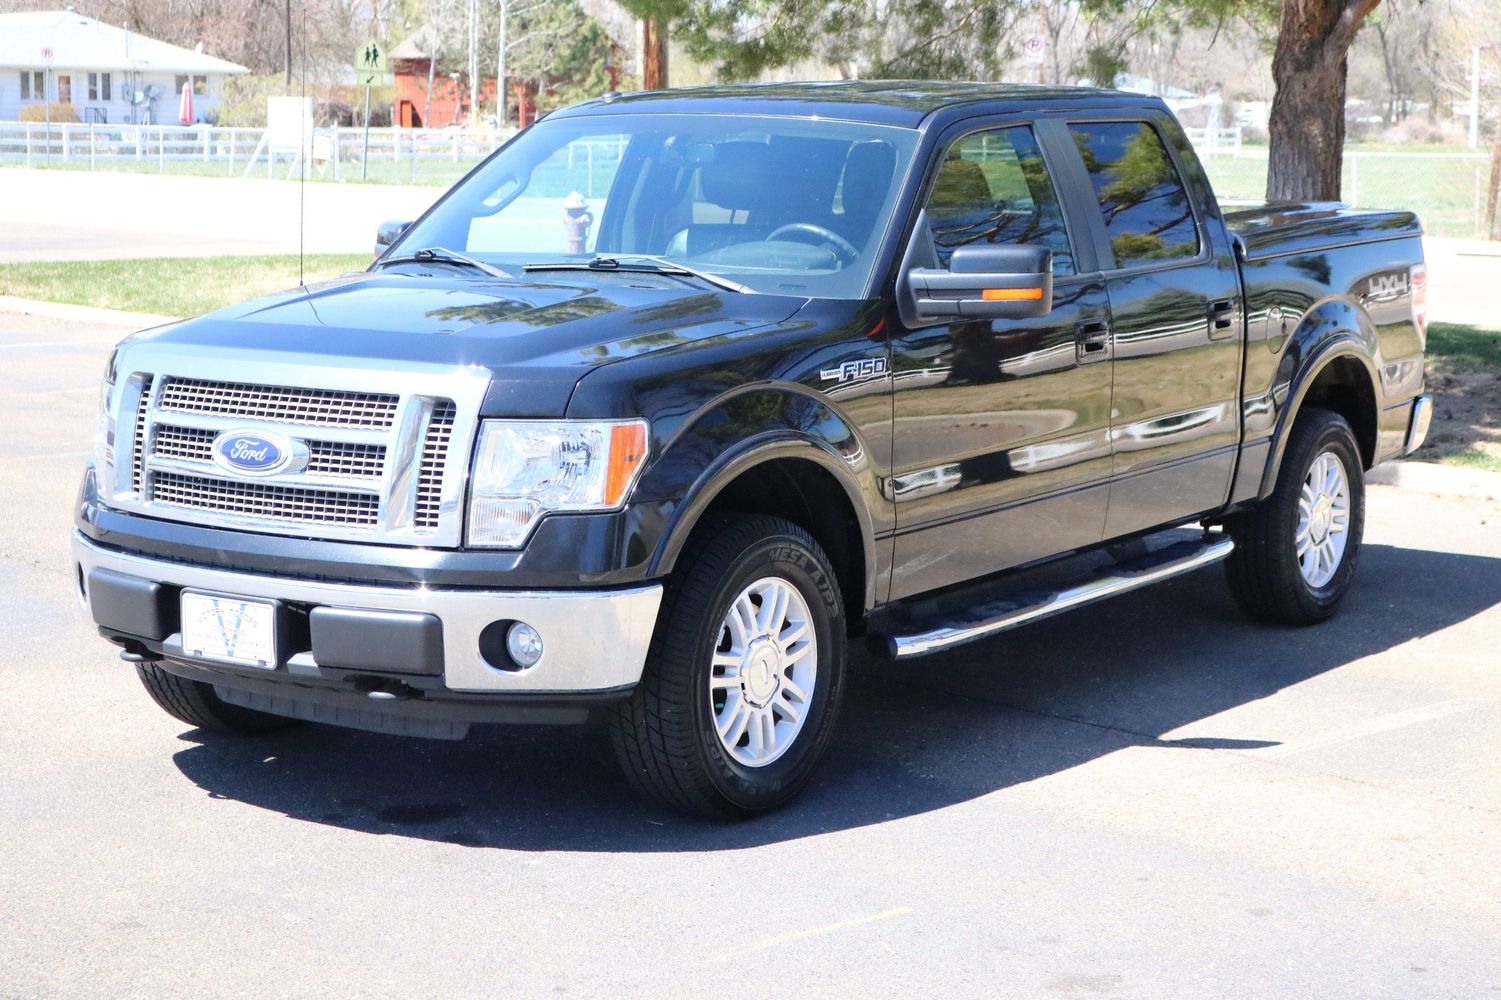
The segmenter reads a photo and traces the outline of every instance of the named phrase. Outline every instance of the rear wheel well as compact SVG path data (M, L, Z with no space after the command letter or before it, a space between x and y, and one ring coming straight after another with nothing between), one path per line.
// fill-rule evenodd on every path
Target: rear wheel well
M800 526L811 534L829 558L843 592L847 621L853 630L859 627L865 616L866 569L862 529L853 504L837 478L814 461L794 458L767 460L740 473L715 496L700 518L715 513L760 513L783 518Z
M1315 408L1333 411L1344 417L1353 430L1365 468L1369 469L1375 463L1378 420L1373 386L1366 368L1355 358L1349 356L1334 359L1318 373L1303 400L1302 409Z

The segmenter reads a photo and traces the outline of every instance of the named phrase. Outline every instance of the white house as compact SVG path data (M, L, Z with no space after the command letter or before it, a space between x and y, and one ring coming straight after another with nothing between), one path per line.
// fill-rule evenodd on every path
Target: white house
M222 97L225 76L249 73L246 67L151 38L68 11L38 12L0 13L0 120L15 120L22 107L45 99L74 104L81 120L108 123L176 123L183 83L192 83L195 119L213 114Z

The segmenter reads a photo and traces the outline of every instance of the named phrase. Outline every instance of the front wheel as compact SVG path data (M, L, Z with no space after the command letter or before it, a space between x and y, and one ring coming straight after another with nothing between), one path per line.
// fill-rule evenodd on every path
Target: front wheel
M730 515L705 526L695 535L669 582L641 683L613 719L613 744L627 778L645 797L680 811L713 818L740 818L781 806L806 783L828 743L841 698L846 654L843 605L838 582L825 554L807 531L782 519L758 515Z
M1232 593L1242 610L1255 619L1281 624L1313 624L1332 615L1352 583L1363 534L1364 504L1363 466L1353 432L1343 416L1324 410L1309 410L1296 420L1273 493L1254 509L1234 516L1226 525L1237 545L1226 565Z

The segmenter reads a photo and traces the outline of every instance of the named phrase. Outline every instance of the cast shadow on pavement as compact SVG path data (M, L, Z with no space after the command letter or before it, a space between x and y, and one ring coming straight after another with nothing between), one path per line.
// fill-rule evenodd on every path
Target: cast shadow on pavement
M595 728L477 727L464 742L423 741L312 726L254 739L222 739L193 729L174 759L183 774L211 794L279 812L296 819L372 834L406 836L479 848L600 852L694 851L744 848L872 824L938 809L1070 768L1126 747L1151 746L1173 751L1249 750L1278 743L1278 733L1259 739L1159 739L1162 734L1462 621L1501 601L1501 560L1368 544L1362 551L1358 583L1338 617L1320 627L1291 629L1249 624L1232 606L1220 572L1209 570L914 664L895 665L856 653L838 733L819 774L798 800L781 812L744 823L714 824L669 814L636 800L620 777L604 731Z

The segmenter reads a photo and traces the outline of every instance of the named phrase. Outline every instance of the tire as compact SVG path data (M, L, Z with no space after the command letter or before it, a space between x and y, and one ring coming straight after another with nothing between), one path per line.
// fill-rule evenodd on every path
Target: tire
M297 724L297 720L252 710L224 702L215 693L210 684L177 676L152 663L136 663L137 674L152 699L168 714L182 722L208 731L241 735L251 735L289 727Z
M1330 618L1350 587L1356 569L1363 533L1365 502L1362 461L1353 432L1342 415L1317 408L1300 415L1294 425L1273 493L1253 509L1233 516L1226 524L1237 546L1225 564L1232 594L1238 605L1252 619L1277 624L1308 625ZM1301 515L1306 490L1313 501L1309 519ZM1338 477L1344 491L1330 487L1332 474ZM1299 547L1311 541L1301 557Z
M685 813L716 819L744 818L782 806L806 784L827 747L842 698L846 656L846 634L842 596L829 560L809 533L788 521L764 515L725 515L698 528L669 578L641 683L618 708L612 724L612 742L627 779L646 799Z

